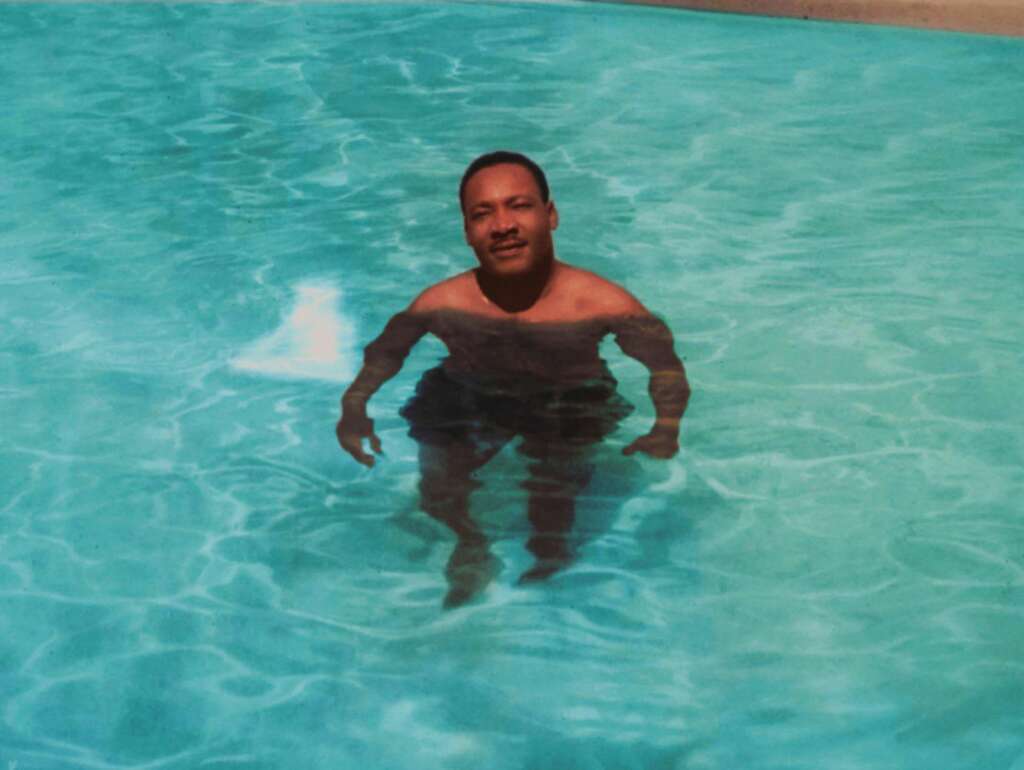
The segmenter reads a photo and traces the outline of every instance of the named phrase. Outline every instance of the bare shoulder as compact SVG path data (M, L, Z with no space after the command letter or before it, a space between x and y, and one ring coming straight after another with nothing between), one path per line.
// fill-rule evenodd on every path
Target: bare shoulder
M618 284L590 271L562 263L562 279L566 294L571 297L576 308L588 315L597 316L602 315L620 316L649 315L647 308L627 290Z
M408 312L415 313L426 313L442 310L465 310L469 309L475 296L473 271L467 271L442 281L427 288L416 297L408 308Z

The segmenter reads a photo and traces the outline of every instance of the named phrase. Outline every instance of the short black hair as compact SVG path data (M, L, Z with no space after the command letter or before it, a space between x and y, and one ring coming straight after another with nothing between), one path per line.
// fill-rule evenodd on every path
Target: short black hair
M460 207L464 208L464 197L465 189L470 178L482 169L501 164L512 164L524 167L531 173L539 189L543 203L548 202L550 197L549 187L543 170L532 160L521 153L502 150L498 150L481 155L471 162L463 174L459 188Z

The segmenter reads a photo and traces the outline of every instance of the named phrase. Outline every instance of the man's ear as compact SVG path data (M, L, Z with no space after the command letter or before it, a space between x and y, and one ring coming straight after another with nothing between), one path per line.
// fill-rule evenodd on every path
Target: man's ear
M547 205L549 222L550 229L553 231L557 229L559 222L559 217L557 209L553 201L548 201Z

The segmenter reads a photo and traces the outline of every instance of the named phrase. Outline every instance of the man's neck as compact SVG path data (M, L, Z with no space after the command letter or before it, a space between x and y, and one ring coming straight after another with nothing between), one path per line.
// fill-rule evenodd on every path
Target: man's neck
M495 276L480 268L474 269L474 276L483 295L490 302L508 313L518 313L529 309L538 302L550 285L555 267L555 261L553 257L527 274L512 276Z

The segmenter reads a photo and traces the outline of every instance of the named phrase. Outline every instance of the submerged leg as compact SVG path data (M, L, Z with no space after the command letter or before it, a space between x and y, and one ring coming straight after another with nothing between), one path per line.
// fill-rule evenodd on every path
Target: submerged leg
M420 444L419 458L421 477L420 486L421 506L426 513L446 526L456 535L456 543L446 568L449 589L444 600L444 608L452 608L466 603L483 590L500 570L500 561L490 552L488 539L469 513L469 495L479 484L471 475L492 458L505 442L493 442L483 449L467 443L457 442L442 446L427 444Z
M527 441L519 450L532 460L528 466L529 475L523 486L529 491L528 514L532 532L526 546L536 559L534 565L520 576L519 583L528 583L545 579L569 565L574 557L569 537L575 517L575 497L583 490L593 474L593 467L586 447L540 443Z

